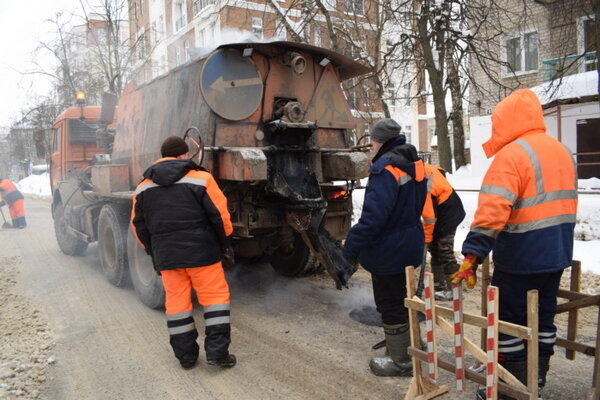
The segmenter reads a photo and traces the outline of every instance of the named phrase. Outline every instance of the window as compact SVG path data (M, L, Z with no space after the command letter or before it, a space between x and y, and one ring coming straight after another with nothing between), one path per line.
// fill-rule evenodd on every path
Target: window
M176 64L177 66L181 64L181 50L179 46L176 46L175 48Z
M145 36L144 31L141 31L138 35L137 41L136 44L136 55L138 60L143 60L145 57L146 50L145 45Z
M314 45L318 47L321 47L322 45L322 41L321 32L320 28L315 28L314 35Z
M364 5L363 0L344 0L344 4L346 13L348 13L358 15L363 15L364 13Z
M193 11L194 15L197 15L203 10L209 6L214 4L216 0L195 0L193 3Z
M276 36L278 40L285 41L287 38L287 31L283 23L281 23L277 26L275 36Z
M263 22L261 18L253 17L252 20L252 32L255 37L259 39L263 39Z
M388 101L391 106L395 106L396 104L396 92L395 85L391 82L387 85L388 97Z
M189 52L190 45L189 40L185 40L184 43L184 48L185 60L186 62L189 61L190 57Z
M175 32L181 30L186 24L185 5L184 0L177 0L173 2L173 16L174 20Z
M408 143L412 143L412 125L405 125L402 131L402 132L406 137L406 139Z
M327 10L331 11L335 11L337 7L336 0L322 0L323 4Z
M510 38L505 41L506 51L506 61L508 64L508 72L518 72L533 71L538 69L538 36L537 32L530 32L517 37Z
M595 26L596 20L595 16L590 18L586 18L581 21L581 40L580 38L581 46L580 52L585 54L583 64L583 72L596 70L597 66L598 52L598 39L595 33Z

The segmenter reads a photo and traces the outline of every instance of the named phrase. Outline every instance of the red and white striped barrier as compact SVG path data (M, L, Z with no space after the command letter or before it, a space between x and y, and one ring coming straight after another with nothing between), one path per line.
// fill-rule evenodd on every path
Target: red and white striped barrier
M489 286L487 292L487 355L486 378L486 400L497 400L497 395L496 391L497 385L497 367L498 345L497 340L498 316L497 312L498 308L497 298L498 288Z
M434 346L435 342L433 326L433 284L433 274L429 272L426 272L424 282L424 292L426 332L427 356L428 374L429 378L435 381L437 379L436 358L436 354Z
M462 303L462 284L452 284L453 304L454 327L455 347L454 345L455 355L455 371L456 389L459 393L464 391L464 377L463 354L463 326Z

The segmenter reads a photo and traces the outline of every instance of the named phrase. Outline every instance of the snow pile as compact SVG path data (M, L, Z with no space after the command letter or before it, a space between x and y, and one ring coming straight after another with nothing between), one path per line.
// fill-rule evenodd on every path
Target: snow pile
M587 179L579 179L578 182L578 188L581 192L581 190L586 191L598 191L599 194L600 192L600 179L598 178L591 178Z
M17 188L24 194L32 194L44 196L51 196L50 181L49 174L46 172L39 175L31 175L23 179L16 183Z

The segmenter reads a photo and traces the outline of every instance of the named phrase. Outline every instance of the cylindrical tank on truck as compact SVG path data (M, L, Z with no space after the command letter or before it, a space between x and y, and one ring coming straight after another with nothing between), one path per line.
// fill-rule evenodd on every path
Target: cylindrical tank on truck
M366 67L337 53L309 45L287 42L229 44L221 46L211 53L180 66L144 84L127 86L120 98L105 94L102 108L85 106L69 108L56 119L51 161L52 206L56 235L61 250L68 255L82 255L90 243L97 241L102 268L109 281L118 286L131 279L139 298L150 307L160 307L164 299L162 284L152 267L150 259L135 241L129 227L133 190L147 167L160 157L160 144L170 135L185 136L196 159L214 175L227 198L234 229L234 248L237 256L252 259L266 254L275 270L286 276L297 276L322 265L341 289L355 270L341 257L340 244L350 228L352 213L351 191L355 182L368 174L369 160L364 150L353 141L356 124L339 82L369 72Z

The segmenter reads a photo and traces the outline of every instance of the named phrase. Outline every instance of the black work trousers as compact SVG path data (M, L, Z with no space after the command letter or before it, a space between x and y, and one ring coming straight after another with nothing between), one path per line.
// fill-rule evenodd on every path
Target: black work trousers
M378 311L382 317L383 324L391 326L408 323L408 312L404 304L404 300L406 296L406 279L404 271L402 274L390 275L380 275L372 274L372 283L375 303Z

